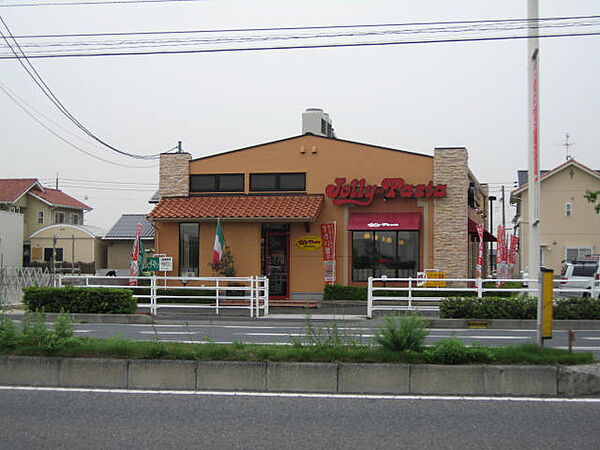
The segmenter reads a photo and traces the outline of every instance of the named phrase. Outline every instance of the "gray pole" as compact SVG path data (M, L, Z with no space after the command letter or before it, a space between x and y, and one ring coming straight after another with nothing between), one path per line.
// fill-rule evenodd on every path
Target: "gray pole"
M505 229L506 226L505 213L505 187L506 186L502 185L502 225Z
M528 0L528 17L529 21L528 36L528 56L529 128L528 174L528 234L527 238L528 252L528 275L530 279L539 280L541 276L540 269L540 176L539 127L539 103L538 99L539 85L539 15L538 0ZM542 322L542 307L541 282L530 283L530 287L538 289L537 341L541 346L542 336L541 330Z
M75 249L75 238L73 234L72 237L72 268L71 272L73 276L74 272L74 265L75 259L74 255Z

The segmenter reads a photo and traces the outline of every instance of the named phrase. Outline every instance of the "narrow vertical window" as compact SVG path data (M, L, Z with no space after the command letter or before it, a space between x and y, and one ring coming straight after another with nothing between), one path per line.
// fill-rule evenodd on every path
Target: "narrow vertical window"
M44 211L38 211L37 216L37 223L39 224L43 224L44 222Z
M180 276L198 276L199 272L199 223L181 223L179 229L179 268Z
M572 215L572 203L570 202L566 202L565 205L565 216L567 217L571 217Z

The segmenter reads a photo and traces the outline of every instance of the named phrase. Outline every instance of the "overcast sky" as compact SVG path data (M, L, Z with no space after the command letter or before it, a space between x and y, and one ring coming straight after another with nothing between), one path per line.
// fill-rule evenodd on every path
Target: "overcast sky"
M469 150L470 166L479 181L512 186L517 170L527 168L527 45L525 40L304 50L144 56L43 59L31 60L58 98L87 127L110 144L131 153L153 154L173 148L179 139L194 158L301 134L301 112L308 107L321 107L331 115L338 138L431 154L435 146L465 146ZM527 0L353 1L209 0L185 3L0 8L0 13L14 35L36 34L184 30L420 22L516 18L527 17ZM48 132L0 91L1 178L32 177L48 180L59 174L59 187L95 208L86 218L86 223L109 229L122 213L147 213L151 207L147 202L158 183L158 168L127 168L109 164L82 154ZM550 169L565 160L565 131L571 134L571 152L581 163L600 170L600 36L541 39L540 48L541 168ZM0 60L0 83L32 107L85 141L54 127L62 137L103 158L126 165L148 166L147 162L117 156L84 138L47 100L16 60ZM540 17L600 15L600 1L540 0ZM35 3L42 0L0 0L0 4ZM126 181L138 183L137 191L124 190ZM98 181L103 189L92 188L90 181Z

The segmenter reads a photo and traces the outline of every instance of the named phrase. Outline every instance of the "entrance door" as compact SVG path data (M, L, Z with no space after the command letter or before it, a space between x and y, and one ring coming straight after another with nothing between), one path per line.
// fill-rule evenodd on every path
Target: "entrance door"
M289 298L289 233L266 232L265 263L265 273L269 278L269 297L273 299L280 299Z

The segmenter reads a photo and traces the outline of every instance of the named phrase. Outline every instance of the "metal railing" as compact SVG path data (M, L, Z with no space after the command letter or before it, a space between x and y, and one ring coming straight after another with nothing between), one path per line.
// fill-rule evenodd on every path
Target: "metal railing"
M0 267L0 305L5 305L18 304L22 303L23 295L23 288L30 287L48 287L54 285L53 277L47 269L36 267Z
M264 276L238 277L173 277L159 276L145 277L78 275L59 275L58 280L58 286L73 285L84 287L98 287L122 289L129 289L134 291L133 297L137 299L137 308L148 308L152 315L156 315L159 309L172 308L201 309L213 309L217 315L223 310L230 309L248 309L250 317L268 316L269 310L269 287L268 278ZM129 285L132 280L136 281L138 285ZM199 300L203 303L193 302Z
M371 318L375 310L389 311L439 311L439 307L436 303L443 299L448 297L448 293L455 293L457 297L462 293L475 293L480 299L485 293L496 292L511 292L523 294L531 293L535 295L538 290L533 285L537 280L507 279L481 279L477 278L469 279L445 278L424 280L415 278L407 278L369 277L368 281L367 312L367 317ZM528 286L518 287L496 287L497 282L505 283L513 281L524 282ZM389 283L403 283L403 286L389 286ZM431 295L413 295L417 292L431 293ZM388 295L376 295L382 291L386 291ZM436 286L427 286L422 283L438 285ZM390 295L398 292L398 295Z

